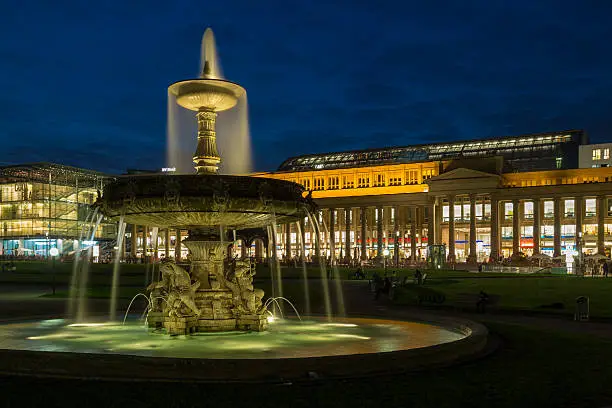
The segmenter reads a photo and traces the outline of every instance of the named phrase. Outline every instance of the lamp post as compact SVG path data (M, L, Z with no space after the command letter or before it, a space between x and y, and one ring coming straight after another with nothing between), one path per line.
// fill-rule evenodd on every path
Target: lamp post
M398 267L399 267L399 240L400 232L401 231L397 230L394 242L394 250L395 266Z
M384 271L385 277L387 274L387 258L390 252L389 251L386 247L383 251Z
M51 255L52 259L52 292L54 296L56 292L56 267L55 262L56 264L56 258L59 254L59 250L56 247L49 249L49 254Z

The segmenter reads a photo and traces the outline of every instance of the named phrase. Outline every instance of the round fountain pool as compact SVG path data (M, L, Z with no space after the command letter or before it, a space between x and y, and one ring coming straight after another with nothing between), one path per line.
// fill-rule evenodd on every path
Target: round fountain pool
M224 332L172 337L152 332L141 326L100 323L66 325L61 319L5 324L0 330L0 372L64 377L163 380L236 381L303 377L309 372L316 372L326 376L362 375L391 370L407 370L448 363L478 353L486 344L486 329L471 322L460 322L437 324L367 318L346 318L330 323L317 319L275 321L266 332Z

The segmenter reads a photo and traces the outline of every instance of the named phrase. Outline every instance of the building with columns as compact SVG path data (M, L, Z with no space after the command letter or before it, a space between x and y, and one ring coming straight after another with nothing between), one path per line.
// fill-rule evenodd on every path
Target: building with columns
M609 254L612 243L612 167L578 168L578 152L588 141L582 130L491 139L300 156L288 159L274 172L253 174L257 176L288 180L300 184L310 191L320 211L298 223L275 226L277 256L284 258L326 256L340 262L380 258L387 250L391 259L397 261L417 261L425 258L430 245L445 245L449 259L459 262L472 262L511 256L520 253L528 255L539 253L555 256L576 252ZM60 165L43 164L4 167L0 186L2 190L2 253L11 254L30 244L17 241L30 239L38 252L44 256L49 248L69 239L72 243L78 236L97 193L111 176ZM188 231L152 229L128 224L121 252L124 258L169 257L185 260L189 250L180 242L187 237ZM236 231L235 256L263 258L269 254L265 231ZM116 225L102 221L94 237L112 243L116 238ZM321 235L321 247L315 245L316 232ZM71 248L63 244L63 252L69 253Z
M449 261L474 262L520 254L531 255L539 253L555 256L576 252L609 254L612 243L612 168L578 168L578 149L588 141L583 131L568 131L482 140L302 156L288 159L274 172L255 175L293 181L311 191L320 211L312 216L321 224L322 247L319 255L334 258L337 262L378 258L387 250L391 259L415 261L424 259L429 245L445 244ZM284 257L314 256L317 249L314 244L315 230L310 219L306 219L299 225L281 225L277 233L277 254Z

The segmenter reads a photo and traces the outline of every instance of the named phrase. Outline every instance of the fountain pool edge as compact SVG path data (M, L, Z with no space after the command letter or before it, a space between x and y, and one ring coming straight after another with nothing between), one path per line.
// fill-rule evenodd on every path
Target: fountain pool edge
M414 313L408 318L394 320L423 322L469 335L459 340L427 347L378 353L303 358L257 359L213 359L150 357L130 355L94 354L0 349L0 374L71 379L107 380L115 381L206 382L271 382L309 380L308 372L314 372L321 379L359 377L405 372L410 372L443 367L477 358L483 355L488 345L488 330L481 324L466 319ZM382 316L370 316L377 319Z

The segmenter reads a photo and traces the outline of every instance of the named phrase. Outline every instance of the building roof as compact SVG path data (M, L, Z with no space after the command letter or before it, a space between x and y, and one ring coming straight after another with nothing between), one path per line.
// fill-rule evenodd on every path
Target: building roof
M60 164L44 162L30 163L4 166L0 166L0 182L10 182L27 180L48 183L50 178L54 184L74 184L77 182L84 187L97 186L99 181L112 179L112 176L104 173Z
M523 156L533 154L533 157L538 157L542 150L555 148L566 143L573 142L579 144L587 143L585 131L580 130L563 131L502 137L486 139L426 144L398 147L379 148L331 153L303 155L289 158L279 166L278 171L307 171L401 163L446 160L469 157L507 156L518 152Z

